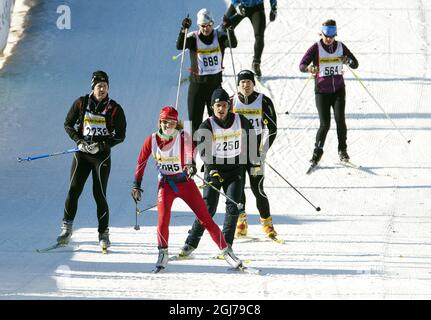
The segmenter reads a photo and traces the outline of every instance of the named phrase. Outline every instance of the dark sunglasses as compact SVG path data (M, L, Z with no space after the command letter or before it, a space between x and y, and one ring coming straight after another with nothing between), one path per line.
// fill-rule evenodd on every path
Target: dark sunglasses
M206 28L214 26L213 25L213 23L210 23L206 24L201 24L200 27L202 28Z

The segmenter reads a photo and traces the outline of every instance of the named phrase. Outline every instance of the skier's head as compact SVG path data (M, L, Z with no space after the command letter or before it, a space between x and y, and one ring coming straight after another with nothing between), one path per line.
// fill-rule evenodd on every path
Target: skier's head
M321 30L321 36L324 43L328 45L332 44L335 40L334 39L336 35L337 37L337 30L336 21L331 19L329 19L322 23Z
M197 13L197 23L199 27L199 31L203 34L208 35L213 31L213 27L214 21L212 17L212 15L208 9L204 8Z
M96 100L100 101L106 98L108 94L109 86L109 78L106 72L99 70L94 72L93 71L91 82L91 88L93 92L93 96L97 99Z
M237 78L237 84L239 88L239 90L243 95L248 96L252 93L253 93L255 84L255 75L252 71L248 70L243 70L238 73Z
M177 130L182 129L182 125L180 123L178 119L178 112L174 107L170 106L163 106L160 112L159 121L159 127L162 131L162 133L166 135L171 136L175 134Z
M211 98L211 102L212 108L214 112L215 117L223 121L226 119L229 112L230 106L230 98L228 94L224 89L220 87L215 90L214 91Z

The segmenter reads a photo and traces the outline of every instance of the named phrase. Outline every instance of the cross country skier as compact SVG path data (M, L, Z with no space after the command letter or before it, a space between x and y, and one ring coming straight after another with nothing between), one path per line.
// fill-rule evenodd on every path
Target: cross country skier
M70 186L65 204L62 231L56 241L61 245L67 245L72 235L72 226L77 210L77 203L89 174L92 173L93 183L93 195L96 201L97 207L98 228L100 245L104 251L110 246L109 233L109 210L106 196L106 192L111 165L111 148L124 141L126 132L126 119L122 107L108 96L109 84L108 75L103 71L95 71L92 75L91 85L92 93L81 97L74 102L65 119L64 127L70 138L76 142L80 151L75 153L72 163L70 182Z
M211 102L214 114L201 124L196 134L200 137L197 147L205 166L204 179L218 190L222 188L227 196L238 204L244 188L243 179L245 169L253 160L252 176L260 171L260 164L249 154L249 150L255 150L248 143L256 140L255 134L249 122L244 116L232 113L230 109L230 101L228 93L223 88L217 88L212 95ZM239 210L236 204L226 199L226 211L223 228L223 233L228 244L232 246L237 222L239 214ZM191 229L179 256L184 257L189 256L197 248L204 231L203 226L196 220ZM211 216L215 214L218 204L220 193L206 184L202 194Z
M254 47L254 54L252 64L252 69L258 77L262 76L260 65L261 63L261 58L264 47L264 35L266 27L266 19L264 5L264 0L231 0L231 4L225 15L231 19L233 28L235 28L246 16L250 21L253 27L255 40ZM275 20L277 15L277 0L270 0L270 4L271 8L269 17L271 22Z
M241 114L247 118L254 129L257 136L257 147L261 157L264 159L267 152L275 140L277 132L277 121L276 114L272 100L265 95L255 91L255 76L253 72L249 70L243 70L237 74L237 85L240 92L232 97L233 112ZM251 175L252 166L247 168L251 189L256 199L256 205L259 211L261 224L266 237L274 239L277 235L273 225L268 198L263 190L264 178L264 173L263 171L256 175ZM236 237L247 236L247 216L244 210L241 209L236 229ZM240 202L245 205L246 199L244 189ZM264 129L268 129L268 135L264 134ZM245 175L243 180L245 184ZM263 141L267 138L267 141Z
M176 42L176 48L182 51L184 43L184 38L186 35L185 49L189 49L191 66L190 71L188 94L188 116L190 121L192 121L192 136L202 122L205 106L206 104L208 115L213 114L210 108L211 96L216 88L221 87L222 80L223 62L224 53L226 47L236 48L237 44L237 40L233 30L230 26L230 21L224 16L221 28L214 29L214 21L210 12L205 7L197 13L197 20L198 30L185 35L186 30L190 29L192 22L190 18L185 18L182 22L182 27Z
M227 262L235 268L242 266L242 262L234 254L226 242L221 231L210 215L200 192L192 178L196 171L193 156L193 144L190 137L182 130L182 125L178 120L178 113L176 109L170 106L166 106L161 109L159 120L159 130L146 138L141 149L136 167L134 184L132 190L132 196L135 201L140 201L142 193L141 185L142 179L149 157L153 156L156 162L159 173L158 194L158 223L157 234L159 254L156 266L157 271L166 268L169 259L168 253L169 227L172 203L177 198L183 199L194 212L199 222L206 228Z
M338 152L341 162L350 160L347 150L347 129L345 119L345 106L346 98L345 85L343 75L343 63L354 69L358 68L358 61L344 43L334 40L337 33L336 21L332 20L327 20L322 24L321 31L321 40L309 48L302 59L299 68L301 72L310 72L315 78L315 99L320 121L320 126L317 132L314 151L310 161L312 166L316 166L323 154L323 148L330 126L331 118L330 109L333 108L337 127L338 147Z

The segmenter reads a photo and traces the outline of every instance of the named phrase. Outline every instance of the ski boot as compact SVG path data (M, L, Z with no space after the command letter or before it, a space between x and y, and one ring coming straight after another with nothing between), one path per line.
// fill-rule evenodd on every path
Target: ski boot
M256 76L260 78L262 75L261 69L260 67L260 63L258 62L253 62L252 64L252 68L253 72L257 75Z
M191 254L196 248L186 243L185 243L183 247L182 247L178 256L180 257L178 258L186 258L190 256Z
M271 216L267 218L260 218L261 224L262 224L262 228L264 232L266 237L271 239L275 239L277 235L277 233L274 228L272 220L272 218Z
M62 230L61 232L57 238L57 244L62 246L66 246L69 242L72 235L72 230L73 222L71 221L64 220L61 228Z
M346 150L339 150L338 153L339 157L341 162L347 162L351 159L350 158Z
M247 220L247 216L245 212L243 210L239 215L239 216L236 227L236 232L235 234L236 238L239 238L247 236L248 225Z
M229 245L224 249L222 250L221 254L229 265L236 269L242 267L243 265L242 261L233 253L232 249Z
M160 248L159 251L158 259L156 264L156 268L153 271L153 273L157 273L165 269L166 269L169 260L168 249L169 248Z
M316 166L321 159L323 154L323 149L321 148L315 148L313 152L312 159L310 161L311 164L315 166Z
M110 247L109 232L109 228L106 228L104 232L103 233L99 233L99 243L102 249L102 253L106 254L107 252L108 247Z

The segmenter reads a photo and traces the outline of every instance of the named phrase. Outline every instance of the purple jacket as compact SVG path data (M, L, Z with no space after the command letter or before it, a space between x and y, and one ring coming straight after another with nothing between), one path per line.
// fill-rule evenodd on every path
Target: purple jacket
M315 93L333 93L345 87L344 79L342 75L336 75L325 77L321 77L317 75L315 79ZM316 41L307 51L303 57L300 63L299 68L301 72L308 72L307 68L312 62L315 66L319 66L318 48L318 44ZM359 64L357 60L347 47L342 43L343 54L351 59L351 63L348 65L353 69L357 69ZM320 41L322 46L328 53L332 53L337 49L338 42L336 41L330 46L325 45L321 39Z

